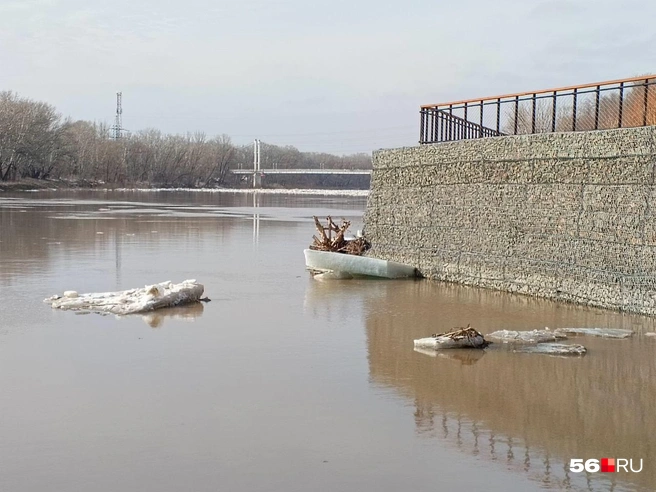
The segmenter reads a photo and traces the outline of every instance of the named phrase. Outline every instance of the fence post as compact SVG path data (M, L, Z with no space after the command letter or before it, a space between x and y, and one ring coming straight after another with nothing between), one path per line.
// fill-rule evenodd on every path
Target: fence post
M422 108L420 111L420 136L419 143L421 144L426 143L424 136L425 120L426 113L426 109Z
M600 103L600 87L601 86L597 85L596 90L595 114L595 130L599 129L598 128L599 121Z
M501 100L499 97L497 100L497 108L496 127L496 131L498 135L500 132L500 112Z
M536 95L535 92L532 96L532 126L531 133L535 134L536 130Z
M557 95L557 91L554 91L553 94L552 116L552 132L556 132L556 122L557 112L556 105Z
M620 82L619 94L619 98L618 119L618 128L622 128L623 110L623 106L624 86L624 82Z
M576 126L577 106L577 96L578 90L575 88L573 91L573 112L572 117L573 121L572 122L572 131L576 131Z

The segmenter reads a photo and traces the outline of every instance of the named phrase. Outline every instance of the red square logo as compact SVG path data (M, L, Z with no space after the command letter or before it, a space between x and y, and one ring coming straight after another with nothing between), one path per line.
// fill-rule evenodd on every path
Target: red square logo
M601 471L604 472L615 472L615 459L611 458L602 458L601 461Z

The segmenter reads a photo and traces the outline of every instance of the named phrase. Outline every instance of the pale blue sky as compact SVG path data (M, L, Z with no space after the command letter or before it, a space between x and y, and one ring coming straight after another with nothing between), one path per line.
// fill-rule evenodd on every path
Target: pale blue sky
M652 0L461 0L457 1L289 0L267 1L173 0L0 0L0 90L13 90L26 97L47 101L72 118L113 122L116 91L123 91L124 126L133 131L150 127L173 133L192 131L231 135L236 144L258 139L308 150L348 153L417 143L420 104L656 73L656 2Z

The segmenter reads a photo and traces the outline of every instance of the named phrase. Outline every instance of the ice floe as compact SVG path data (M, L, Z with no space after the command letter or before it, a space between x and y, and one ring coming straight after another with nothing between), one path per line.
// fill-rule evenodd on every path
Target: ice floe
M74 291L66 291L63 296L56 295L43 300L56 309L80 311L85 312L108 313L119 315L141 313L163 308L198 302L203 294L205 287L194 280L186 280L176 285L169 281L124 291L112 292L79 294Z
M631 337L633 334L632 330L607 328L559 328L554 331L556 332L566 334L576 334L619 339L623 339Z
M536 343L553 342L562 339L566 339L567 335L556 330L550 330L546 328L539 330L522 331L506 330L500 330L487 335L487 337L498 340L504 343Z
M543 343L518 345L514 350L515 352L530 353L534 353L559 356L578 356L586 354L587 350L583 345L575 344L567 344L547 342Z
M369 190L315 189L276 189L260 188L256 189L210 188L119 188L115 189L105 189L100 191L137 192L173 192L178 191L204 193L221 193L244 194L260 194L283 195L316 195L339 196L369 196Z
M441 349L470 348L484 348L493 342L488 342L486 338L496 339L510 348L512 352L547 354L547 355L560 356L584 355L588 350L583 346L578 344L572 344L554 343L568 337L565 333L547 328L539 330L522 331L508 330L500 330L484 336L469 326L465 329L458 329L450 333L434 335L430 337L414 340L414 350L421 353L430 355L431 350L437 352Z
M414 340L414 347L422 349L432 349L437 350L442 349L465 348L485 348L488 344L482 335L474 329L469 326L466 328L459 328L449 333L435 334L430 337Z

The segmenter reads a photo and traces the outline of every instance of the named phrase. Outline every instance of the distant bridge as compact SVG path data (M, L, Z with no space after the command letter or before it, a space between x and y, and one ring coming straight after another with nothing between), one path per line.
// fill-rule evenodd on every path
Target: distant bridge
M284 175L355 175L371 175L372 170L362 169L355 169L317 168L309 169L279 168L261 169L261 143L259 139L254 139L254 152L253 169L234 169L230 171L234 174L241 175L241 180L245 180L248 176L252 176L252 181L253 189L261 186L263 177L267 175L273 175L277 174Z

